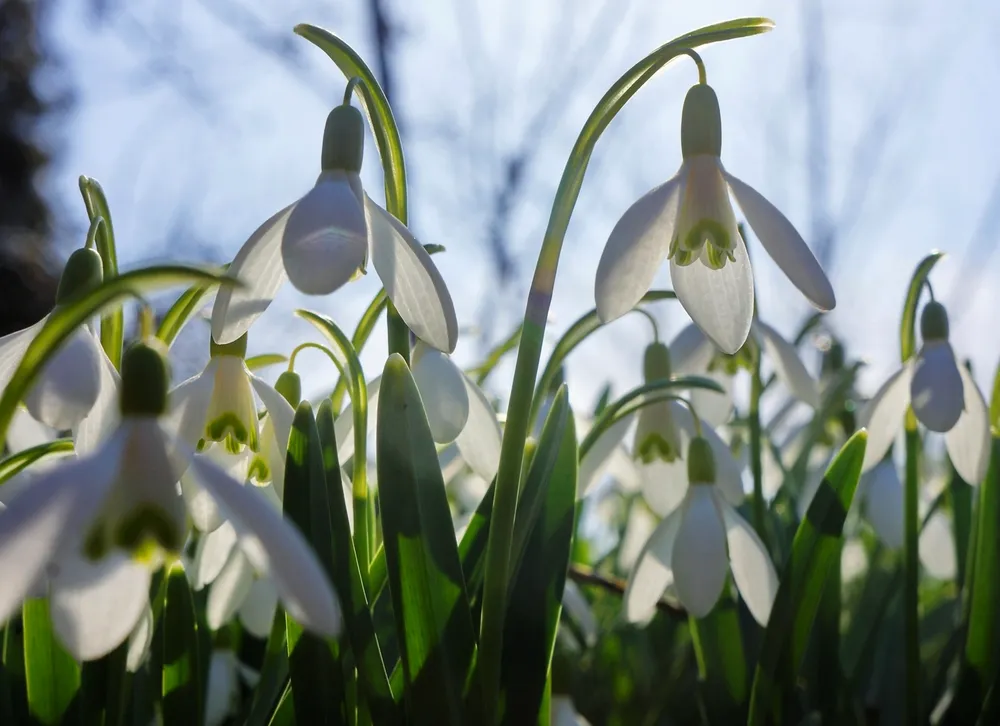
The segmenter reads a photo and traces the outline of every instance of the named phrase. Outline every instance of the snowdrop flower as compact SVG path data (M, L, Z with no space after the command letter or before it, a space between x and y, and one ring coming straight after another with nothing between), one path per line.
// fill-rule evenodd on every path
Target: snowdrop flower
M680 440L680 432L672 417L671 400L653 402L638 411L635 439L635 458L647 465L658 459L670 463L681 457ZM655 342L647 347L644 356L644 382L649 383L659 380L669 380L671 376L670 354L666 346L659 342Z
M948 340L949 329L946 309L933 300L924 307L921 318L921 333L923 344L920 350L886 381L868 404L862 420L869 433L863 468L868 471L880 461L896 437L907 408L911 406L916 418L930 431L945 433L946 448L955 468L965 481L975 485L984 479L989 459L990 444L989 413L985 402L974 380L964 366L958 364Z
M187 513L177 483L184 468L192 467L200 485L217 501L238 534L257 571L271 574L287 610L305 627L330 636L340 629L340 612L331 587L317 559L299 532L284 522L269 505L209 461L195 456L162 427L160 417L166 412L168 371L162 355L147 344L137 344L124 353L119 425L90 455L73 459L38 476L30 486L9 501L0 518L0 622L5 622L46 576L50 576L50 604L54 629L66 648L80 661L98 658L114 649L133 632L147 605L151 572L164 560L178 555L187 537Z
M494 478L499 465L502 434L495 411L483 391L444 353L418 340L411 354L411 370L421 398L434 440L439 444L454 443L465 462L473 472L488 482ZM352 407L348 406L337 418L336 425L338 452L341 461L346 461L354 452ZM376 411L380 377L368 383L368 411ZM374 428L375 416L369 416L369 427Z
M730 570L739 591L754 618L763 625L767 623L778 585L778 579L768 551L753 529L727 500L716 484L714 456L709 441L696 436L689 446L687 460L690 484L680 505L660 523L648 540L631 572L624 597L625 616L631 622L641 622L651 617L662 594L670 587L688 612L695 617L703 617L711 611L721 594Z
M245 334L255 319L267 308L286 278L304 294L327 295L365 271L369 255L394 307L416 336L442 351L453 352L457 341L457 321L453 303L442 277L425 249L402 223L378 205L364 192L359 174L363 157L364 121L359 111L347 104L333 109L327 120L322 156L322 171L313 189L298 201L281 210L261 225L240 249L228 271L246 284L241 289L220 288L212 313L212 336L219 344L229 344Z
M904 488L895 464L891 458L885 458L870 471L865 474L860 483L861 489L855 497L855 501L860 501L865 515L877 535L888 548L901 549L904 544Z
M104 353L99 341L89 325L83 325L74 332L47 363L26 396L24 403L33 418L54 429L60 430L75 429L92 408L99 395L103 367L112 367ZM56 308L99 285L103 277L102 261L96 250L84 248L74 251L68 260L59 283L56 296ZM28 347L48 321L51 313L32 326L0 338L0 391L7 386Z
M553 694L551 697L551 717L550 721L553 726L590 726L590 722L577 711L571 697L564 694Z
M783 214L751 187L725 171L721 161L721 118L716 93L705 83L694 86L685 98L681 126L682 165L675 176L634 203L616 224L605 247L596 275L595 294L598 312L603 322L614 320L630 310L649 289L662 260L669 259L674 292L693 320L724 353L733 354L743 345L750 331L754 305L753 276L745 245L739 233L729 193L733 193L765 249L791 281L813 305L823 311L834 309L835 297L831 285L805 242Z
M248 338L245 334L236 342L226 345L211 344L211 359L202 372L180 384L171 393L171 423L184 443L200 450L239 481L252 478L263 485L275 480L280 491L283 479L285 453L294 415L293 407L278 390L250 372L244 361ZM222 522L212 496L206 496L189 476L182 478L182 491L189 505L195 526L202 531L211 531ZM267 413L262 423L258 416L255 392L263 403Z

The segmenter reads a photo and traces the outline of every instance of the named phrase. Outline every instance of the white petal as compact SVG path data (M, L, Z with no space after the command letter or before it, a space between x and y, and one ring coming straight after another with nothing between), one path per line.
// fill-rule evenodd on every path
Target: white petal
M455 442L464 460L475 473L486 481L492 481L499 467L502 438L502 433L495 411L480 388L463 373L462 375L470 405L468 419L464 428Z
M368 252L366 223L361 204L353 189L346 172L331 172L322 174L314 187L294 207L288 217L281 239L281 251L284 267L290 281L301 292L311 295L324 295L332 293L350 280L365 264Z
M127 639L139 621L148 604L150 581L150 572L146 565L135 561L123 553L113 552L97 562L92 562L78 555L68 555L60 558L57 568L59 573L51 578L50 605L53 628L60 641L77 660L84 661L100 658L113 650Z
M128 672L134 673L139 670L149 653L152 641L154 627L152 610L148 602L138 622L130 635L126 663Z
M412 358L412 373L421 397L432 435L437 444L445 444L455 440L462 431L469 417L470 399L462 373L447 355L418 341L414 348Z
M335 431L338 449L338 457L340 462L345 462L354 454L353 405L349 402L335 420ZM368 435L374 431L376 419L375 413L378 406L378 397L381 380L380 375L367 383L367 411Z
M77 545L85 533L85 529L98 511L116 475L123 442L121 436L115 436L92 457L69 461L39 476L16 497L11 499L0 516L0 599L0 623L5 622L44 573L46 566L59 555L64 546Z
M965 366L959 366L963 387L964 411L956 424L946 435L946 448L956 470L964 480L973 485L980 483L984 479L989 462L990 450L989 411L977 385Z
M255 579L248 594L239 610L238 616L243 627L257 638L264 639L269 636L278 602L278 593L272 580L268 577Z
M337 634L341 625L340 609L330 584L315 555L299 531L290 522L285 522L272 506L260 496L231 479L217 467L202 459L193 459L192 465L201 483L213 496L229 517L240 536L253 542L254 565L257 570L271 575L287 611L304 627L326 636ZM252 550L243 543L249 557Z
M238 663L235 653L228 649L217 649L212 651L209 667L207 684L205 710L205 726L221 726L234 711L239 694L238 669Z
M214 499L198 483L192 473L186 472L180 479L182 495L188 512L195 527L201 532L210 533L218 529L223 523L223 518ZM212 444L205 449L203 453L195 455L208 457L237 481L245 481L250 457L247 449L239 454L230 454L222 444Z
M910 385L910 398L914 413L919 421L932 431L943 433L951 430L957 423L962 413L964 404L963 381L951 347L946 341L925 344L914 360L912 377Z
M681 522L681 513L678 511L660 522L641 551L631 572L623 598L624 614L627 622L645 622L655 614L656 605L667 587L674 579L672 562L676 536Z
M47 315L35 324L22 330L11 333L0 338L0 391L6 388L14 372L21 361L28 347L45 324L49 316Z
M902 548L904 543L904 489L895 465L891 460L883 460L867 475L864 490L864 500L866 516L876 533L886 546L895 549Z
M795 397L814 408L818 408L820 401L818 383L807 371L794 346L768 325L758 320L754 324L763 343L764 351L776 374Z
M644 195L627 210L612 230L599 262L595 284L595 296L598 315L603 322L609 322L630 311L649 289L657 271L667 256L676 224L684 177L679 171L673 178Z
M932 577L942 580L950 580L954 578L957 570L956 552L954 542L954 538L947 515L943 511L938 511L931 516L921 532L918 545L919 558L922 565Z
M832 310L836 304L834 292L825 274L808 246L786 217L766 199L750 186L730 174L725 173L726 179L750 226L757 236L765 250L789 279L815 307L822 311Z
M622 571L631 571L638 559L646 543L660 522L661 521L652 515L647 508L639 506L630 506L623 539L618 550L617 562ZM664 561L669 569L669 559Z
M749 610L757 622L763 626L767 624L778 588L779 583L776 571L767 549L754 530L721 496L716 501L723 515L729 552L730 565L736 585Z
M601 479L607 471L614 456L615 451L621 449L623 441L636 414L628 414L617 421L602 433L588 450L579 463L578 482L578 497L585 497ZM582 440L586 432L580 427L578 434Z
M713 452L716 471L716 484L731 505L738 506L745 498L742 477L743 465L734 458L728 445L706 422L702 421L702 435L708 442ZM696 433L693 417L687 407L675 401L670 401L675 422L686 434L684 447Z
M447 353L453 352L457 343L458 327L453 301L442 277L430 256L404 225L365 195L365 209L370 235L372 262L385 288L387 295L396 308L400 316L417 337Z
M713 270L698 260L686 266L679 266L671 259L671 280L679 301L692 319L724 353L733 354L741 348L748 336L753 315L754 301L753 278L749 259L743 241L738 238L733 252L735 260L727 263L721 270Z
M563 596L563 607L583 632L585 641L592 646L596 643L599 633L599 627L595 616L587 600L576 583L571 580L566 580Z
M700 374L718 383L725 390L722 394L713 391L701 389L691 389L689 397L698 414L707 425L714 427L718 427L727 423L731 417L733 410L733 377L721 372L711 371Z
M726 536L721 518L710 486L696 485L690 488L688 497L680 512L681 520L671 558L674 582L679 598L689 613L695 617L703 617L711 611L721 595L729 568L726 550Z
M220 572L213 582L206 602L206 620L211 630L216 630L232 619L248 595L254 580L254 572L250 561L241 549L237 547L232 549L228 559Z
M176 386L169 394L169 414L164 420L164 428L193 448L205 435L206 421L215 383L215 373L218 366L218 358L210 360L202 372Z
M252 323L267 309L281 285L287 278L281 259L281 241L289 215L295 205L291 205L278 212L262 224L243 245L228 268L227 274L241 281L242 287L220 285L212 311L211 324L213 339L220 344L231 343L246 333Z
M186 468L187 462L171 443L155 417L126 417L119 430L125 435L125 442L114 492L115 507L119 516L136 508L151 506L156 508L174 530L181 544L187 537L187 511L178 484L181 472Z
M34 418L58 430L75 428L91 410L99 396L103 353L98 342L87 326L82 326L73 333L47 363L25 398L25 405Z
M273 423L277 446L281 449L286 449L288 440L293 423L295 411L291 404L267 382L253 374L249 374L250 380L253 387L267 411L268 416Z
M684 499L688 488L687 465L685 460L679 459L671 463L656 461L639 467L642 483L642 490L645 501L654 512L660 516L664 517L674 512Z
M90 453L108 436L113 432L120 422L120 375L103 350L99 349L100 361L99 394L88 414L74 430L74 448L81 457Z
M215 580L219 575L230 556L237 541L236 531L230 523L226 522L213 531L206 534L201 537L196 548L193 571L192 584L193 589L199 590Z
M47 443L57 438L57 431L43 424L32 417L25 408L19 407L15 411L8 428L5 442L7 446L9 454L16 453L32 447Z
M691 322L681 330L668 347L670 353L672 368L675 375L705 375L716 352L716 348L699 327Z
M862 424L868 431L868 438L863 465L863 471L871 470L881 460L895 439L903 423L903 418L910 400L910 367L906 365L890 377L867 404L861 418Z

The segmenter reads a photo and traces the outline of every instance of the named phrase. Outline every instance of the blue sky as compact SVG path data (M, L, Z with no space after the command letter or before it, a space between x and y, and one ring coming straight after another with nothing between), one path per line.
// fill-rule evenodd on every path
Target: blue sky
M430 0L392 4L401 33L395 58L397 97L410 179L411 227L422 241L444 244L449 250L436 258L456 301L460 322L503 338L523 312L525 291L565 159L589 111L616 77L654 47L696 27L740 16L766 15L778 25L769 35L709 47L702 53L723 111L723 160L729 170L773 200L810 240L809 167L802 2L539 0ZM228 260L263 219L306 192L316 178L324 118L343 92L344 79L324 55L290 32L296 22L312 22L337 32L374 63L367 16L360 2L323 3L307 0L256 7L247 2L184 1L136 6L96 24L76 2L57 4L49 31L77 100L64 130L65 152L45 182L71 233L63 242L64 253L79 243L85 218L76 185L80 173L100 179L111 201L123 266L170 258ZM933 277L938 299L953 305L952 341L959 354L971 356L981 385L989 385L1000 351L994 316L1000 299L997 221L987 214L1000 168L1000 144L995 144L1000 55L991 35L1000 20L1000 7L985 0L861 2L823 2L827 99L827 209L832 224L846 224L829 271L839 302L828 322L869 365L863 380L870 393L898 362L898 318L905 286L915 264L932 248L950 252ZM593 278L602 247L619 215L640 195L673 174L680 162L679 121L683 94L696 80L694 65L682 60L649 83L614 122L598 146L568 234L555 291L551 340L593 304ZM607 378L621 391L637 382L649 326L629 315L583 345L568 366L573 402L588 407ZM286 289L251 334L250 350L286 352L313 330L290 315L294 307L312 307L351 327L380 284L373 273L327 298L309 299ZM498 288L487 238L488 207L503 157L519 149L529 128L536 151L526 168L524 191L515 201L508 234L515 273L508 287ZM753 239L750 248L757 276L760 314L780 330L790 333L810 310ZM242 9L265 34L236 32L211 8ZM679 306L665 302L654 310L667 337L687 322ZM377 199L381 181L374 145L368 144L363 179ZM384 334L378 334L366 357L369 376L377 375L385 349ZM470 334L456 355L471 364L487 343ZM327 386L332 372L317 358L310 389ZM493 381L501 394L512 370L512 360ZM282 43L292 49L286 59L260 49ZM547 101L550 111L539 124L531 121ZM670 286L665 264L656 283Z

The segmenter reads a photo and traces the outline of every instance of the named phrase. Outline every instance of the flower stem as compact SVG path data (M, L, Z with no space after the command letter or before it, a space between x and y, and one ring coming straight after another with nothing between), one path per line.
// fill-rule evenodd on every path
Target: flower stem
M919 596L918 590L919 566L918 548L919 542L919 527L918 504L919 490L918 479L920 444L916 418L911 408L906 412L905 429L905 451L906 457L904 503L905 533L903 598L904 604L904 643L905 667L904 724L912 726L920 723L920 689Z
M387 306L387 322L389 355L396 353L400 354L409 366L410 362L410 333L409 329L396 310L393 304L390 301Z
M749 407L750 460L753 483L753 510L754 527L766 547L771 548L766 524L766 510L763 492L762 461L762 436L760 416L760 401L764 387L761 375L761 352L758 346L753 358L753 363L751 373L751 387Z

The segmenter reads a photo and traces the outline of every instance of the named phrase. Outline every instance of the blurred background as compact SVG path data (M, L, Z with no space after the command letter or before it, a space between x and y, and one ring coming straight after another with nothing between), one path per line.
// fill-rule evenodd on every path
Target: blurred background
M959 355L969 357L985 391L1000 355L996 318L1000 294L1000 144L996 144L996 89L1000 87L1000 53L995 42L1000 6L988 0L884 0L822 0L662 2L658 0L288 0L266 3L244 0L0 0L0 332L22 328L49 310L61 261L84 240L87 218L76 184L80 173L99 179L111 203L123 269L161 260L228 262L260 222L307 191L316 179L325 114L342 96L345 80L326 56L291 32L298 21L324 26L351 42L381 79L401 128L409 177L411 227L422 242L444 244L448 252L437 257L466 331L456 357L471 364L518 323L552 200L567 156L590 110L617 76L657 45L693 28L739 16L766 15L778 26L768 35L709 47L703 55L723 108L725 166L781 207L811 245L833 281L839 305L826 321L868 365L860 380L870 394L898 362L898 317L912 267L933 247L951 253L933 276L936 292L952 315L952 341ZM567 238L554 294L551 340L593 305L593 278L602 247L619 216L639 195L673 175L680 162L679 123L683 94L697 79L693 64L681 60L648 84L617 118L597 146ZM572 401L588 410L606 380L619 392L637 383L649 325L628 315L589 340L568 362ZM251 333L250 352L285 352L314 331L290 312L307 305L351 328L380 285L372 274L326 298L308 299L286 288ZM761 316L782 332L794 333L811 309L751 237ZM208 326L200 321L185 330L179 375L190 375L207 355ZM654 310L668 339L688 321L678 304L662 303ZM363 178L373 197L381 199L381 176L374 144L368 142ZM386 337L377 333L365 356L370 378L380 372ZM306 392L328 389L335 373L318 357ZM502 397L514 366L510 359L491 382ZM656 286L670 286L666 264Z

